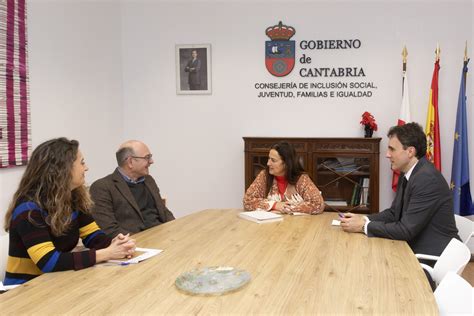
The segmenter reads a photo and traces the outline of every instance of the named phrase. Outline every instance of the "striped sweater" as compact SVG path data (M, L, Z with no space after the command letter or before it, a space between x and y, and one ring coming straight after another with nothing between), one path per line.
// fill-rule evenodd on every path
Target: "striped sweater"
M105 235L91 217L79 211L73 211L70 227L62 236L57 237L52 234L50 227L45 220L47 212L41 209L34 202L23 202L16 207L12 215L9 232L9 252L4 285L20 284L44 273L69 270L77 270L93 266L96 262L96 249L106 248L110 245L111 239ZM79 236L87 249L79 252L71 252L78 243Z

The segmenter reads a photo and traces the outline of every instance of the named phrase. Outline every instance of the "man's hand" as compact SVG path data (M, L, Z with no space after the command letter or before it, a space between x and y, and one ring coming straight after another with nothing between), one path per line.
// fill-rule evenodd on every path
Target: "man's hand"
M356 233L362 233L364 232L365 218L361 215L354 214L350 213L344 213L344 217L340 218L341 224L342 229L347 232Z

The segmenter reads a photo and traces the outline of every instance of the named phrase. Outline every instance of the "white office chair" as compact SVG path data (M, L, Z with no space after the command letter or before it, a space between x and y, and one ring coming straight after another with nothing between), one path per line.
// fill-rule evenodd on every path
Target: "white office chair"
M0 281L4 282L3 281L5 276L6 266L8 256L9 236L8 234L2 234L4 235L0 235Z
M438 285L446 274L451 271L460 275L469 261L471 257L470 249L463 243L457 239L453 238L448 244L440 256L436 256L421 254L416 254L416 257L420 259L431 260L436 261L436 262L433 268L425 264L420 263L423 268L429 272L433 280Z
M474 233L474 222L469 219L462 216L456 215L455 216L456 226L458 230L458 234L464 244L467 244L469 240L472 236Z
M438 307L441 316L446 315L473 315L473 301L474 291L470 284L460 276L453 272L448 272L434 292L434 294Z

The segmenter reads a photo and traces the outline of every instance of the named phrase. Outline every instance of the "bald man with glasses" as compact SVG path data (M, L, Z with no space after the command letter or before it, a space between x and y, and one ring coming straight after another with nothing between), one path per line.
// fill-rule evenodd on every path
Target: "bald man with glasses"
M119 234L133 234L175 219L173 215L164 204L158 187L153 177L149 175L149 168L154 162L148 147L140 141L131 140L122 144L116 153L118 166L113 173L94 182L90 188L91 196L94 202L92 213L97 224L112 238Z

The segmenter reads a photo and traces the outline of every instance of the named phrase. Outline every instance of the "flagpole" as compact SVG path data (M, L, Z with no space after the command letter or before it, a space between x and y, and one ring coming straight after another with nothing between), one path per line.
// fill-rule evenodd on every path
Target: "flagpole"
M469 61L470 60L467 55L467 41L465 42L464 59L464 68L466 68ZM466 91L466 85L467 75L467 71L464 71L463 69L464 83L464 91Z
M405 45L402 51L402 55L403 59L402 57L403 67L403 72L405 72L406 71L407 59L408 54L406 46Z
M464 61L465 65L468 59L467 54L467 40L465 43L464 59Z
M435 51L436 56L436 60L434 61L439 61L440 57L440 47L438 42L437 47Z
M406 45L405 45L402 51L402 61L403 65L402 70L403 68L403 74L407 73L406 72L407 62L408 51L407 53ZM404 84L405 76L403 76L402 85L402 95L403 97L404 89Z

